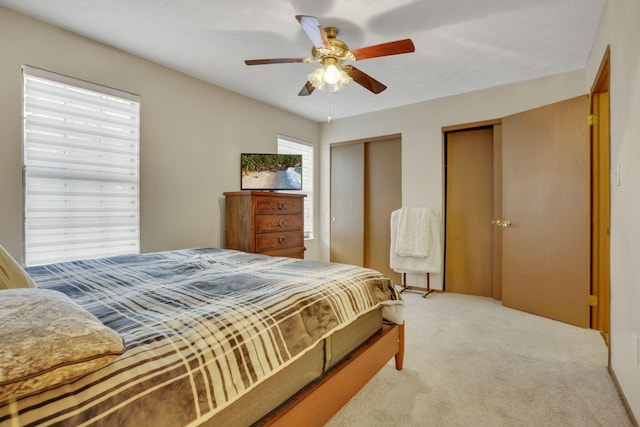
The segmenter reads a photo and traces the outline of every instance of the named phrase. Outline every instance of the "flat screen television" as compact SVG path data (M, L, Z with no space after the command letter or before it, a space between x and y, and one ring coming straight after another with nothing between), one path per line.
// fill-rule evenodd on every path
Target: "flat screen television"
M241 190L260 190L265 191L288 190L302 190L302 154L277 154L255 153L241 153Z

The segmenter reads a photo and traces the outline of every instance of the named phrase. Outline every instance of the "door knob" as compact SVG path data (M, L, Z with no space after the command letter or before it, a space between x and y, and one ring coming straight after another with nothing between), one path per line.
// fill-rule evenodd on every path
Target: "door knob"
M511 226L512 225L510 220L504 220L506 221L501 221L500 226L504 228L507 228Z

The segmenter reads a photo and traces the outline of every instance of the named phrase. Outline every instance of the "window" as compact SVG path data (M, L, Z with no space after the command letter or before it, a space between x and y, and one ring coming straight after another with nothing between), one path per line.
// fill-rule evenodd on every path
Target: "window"
M302 192L307 195L304 199L304 234L306 239L313 239L314 221L313 222L314 215L314 183L313 179L314 175L314 148L312 144L281 135L278 135L278 148L277 150L279 154L302 154Z
M23 65L23 217L24 261L26 265L33 265L130 253L139 253L139 118L140 104L138 96Z

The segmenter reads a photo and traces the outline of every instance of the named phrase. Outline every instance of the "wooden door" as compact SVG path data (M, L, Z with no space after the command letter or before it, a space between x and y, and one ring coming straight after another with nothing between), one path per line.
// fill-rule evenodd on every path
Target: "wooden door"
M446 132L446 207L445 230L446 239L445 250L445 291L484 296L493 296L493 228L491 224L493 217L493 127L480 128Z
M400 275L390 268L390 218L393 211L402 207L401 188L401 139L396 137L391 139L379 140L365 144L365 198L364 227L364 266L381 272L390 278L396 283L400 283Z
M330 150L331 166L331 184L330 201L331 217L330 240L330 261L364 266L364 143L351 144L332 146Z
M589 327L589 309L588 305L590 245L589 202L589 148L587 142L587 95L503 118L502 129L503 220L511 220L511 226L502 230L502 299L504 305L582 327Z

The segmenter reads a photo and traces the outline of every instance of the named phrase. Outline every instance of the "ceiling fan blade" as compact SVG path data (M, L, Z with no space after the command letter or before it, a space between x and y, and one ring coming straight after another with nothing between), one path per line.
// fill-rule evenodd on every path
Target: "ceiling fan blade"
M345 66L344 69L347 74L352 77L354 81L375 94L377 94L385 90L387 87L383 84L355 67L351 66Z
M299 63L304 62L304 58L272 58L268 59L259 59L245 60L245 65L259 65L269 64L292 63Z
M355 56L356 60L359 60L391 55L415 52L415 48L411 39L403 39L405 40L400 40L352 50L351 53Z
M302 15L296 15L296 18L309 38L310 38L315 47L319 48L323 48L330 49L331 47L327 36L324 30L320 25L318 19L312 16Z
M312 84L311 82L307 81L305 85L303 87L298 94L298 96L307 96L312 94L315 88Z

